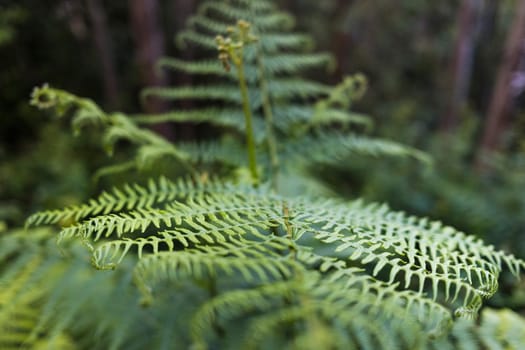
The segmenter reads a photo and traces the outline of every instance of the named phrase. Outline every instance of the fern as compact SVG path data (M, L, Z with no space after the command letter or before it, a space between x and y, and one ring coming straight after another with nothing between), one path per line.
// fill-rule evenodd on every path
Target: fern
M72 111L73 128L77 133L84 125L93 124L104 127L103 145L108 153L112 155L114 146L121 139L138 145L135 160L100 170L99 176L132 168L145 169L174 158L184 171L196 175L195 165L226 163L237 169L247 163L238 155L243 153L240 142L217 140L207 141L200 144L171 144L150 131L137 127L160 122L203 122L233 130L242 135L252 135L256 146L249 158L258 160L259 168L255 169L250 160L250 173L273 179L274 187L279 185L277 178L280 172L294 169L308 147L314 154L324 154L321 161L336 163L353 154L359 153L381 155L410 156L427 161L421 152L397 143L380 141L346 132L335 132L330 126L336 124L347 131L360 126L369 129L372 121L366 116L350 112L351 102L363 95L367 84L362 74L347 78L339 85L333 88L303 77L308 70L333 67L333 58L325 53L313 53L310 46L304 44L312 40L305 35L292 33L293 18L277 10L272 1L266 0L259 2L238 0L205 2L194 17L189 20L187 29L178 36L179 43L195 43L205 47L205 58L195 61L186 62L176 58L165 58L159 61L159 68L173 69L198 76L216 77L202 85L144 89L143 98L154 97L175 100L193 100L205 102L201 108L178 110L158 115L139 115L130 119L119 113L105 114L91 101L75 97L66 92L45 86L33 92L32 104L44 109L53 108L59 116ZM217 34L226 33L231 36L237 23L241 18L251 22L250 30L245 33L255 44L244 42L234 51L241 64L233 64L228 71L224 69L224 61L216 60ZM240 93L238 83L246 81L246 98ZM245 117L246 112L253 114L249 123ZM338 150L330 154L326 154L327 149ZM344 147L333 147L338 142Z
M33 104L43 108L54 108L59 115L72 114L74 129L93 123L104 129L102 142L110 153L118 140L128 140L138 146L134 160L105 170L110 173L130 166L142 169L167 156L186 168L187 176L171 181L164 177L141 185L134 183L113 189L84 204L35 214L27 220L27 226L59 224L58 242L74 257L68 262L58 261L49 246L49 230L45 237L45 246L26 251L14 262L7 262L4 279L14 286L7 299L12 301L17 290L45 279L52 282L38 295L19 296L21 304L35 303L40 311L30 335L45 333L52 340L63 334L76 336L81 348L234 348L243 349L308 348L345 349L447 349L475 347L479 343L497 348L518 344L521 335L515 334L513 325L493 327L500 320L524 321L511 313L485 311L480 325L475 324L484 301L496 294L500 273L506 269L519 278L525 262L441 223L393 211L386 205L287 194L275 179L279 175L291 182L304 180L297 176L297 164L312 165L346 160L350 154L410 156L427 162L425 154L396 143L357 135L356 126L368 126L368 118L348 112L351 100L363 94L367 82L358 74L332 89L301 77L303 71L329 61L328 56L303 51L310 38L290 32L293 19L277 10L272 1L224 1L205 2L179 38L182 43L197 43L210 52L218 45L220 60L189 62L164 58L160 65L197 74L215 75L218 80L199 87L150 88L143 95L207 101L203 109L175 111L165 115L128 117L118 113L106 114L94 102L45 86L33 92ZM234 134L202 143L172 144L138 124L163 121L183 122L192 119L234 129L246 136L246 146ZM204 162L234 169L220 177L210 177ZM88 272L80 268L85 257L98 269L116 271ZM217 31L225 32L230 36L215 38ZM340 124L343 130L333 131L332 124ZM245 20L253 22L253 34ZM85 334L98 334L95 341ZM240 156L246 150L248 161Z
M149 346L156 348L167 348L178 344L183 347L183 333L176 331L182 327L158 332L159 324L175 325L178 317L166 308L155 306L144 308L137 303L138 297L137 290L131 283L131 269L123 268L121 272L109 274L98 273L89 267L85 249L79 244L63 244L61 253L55 243L56 231L39 228L27 230L9 231L0 236L0 349L55 349L59 350L80 349L142 349ZM179 290L179 294L182 298L177 310L184 310L183 299L197 296L200 290L188 288L186 292ZM166 337L169 331L170 337Z
M202 345L203 337L214 325L210 318L224 322L257 312L258 316L243 330L247 348L271 333L282 334L279 330L288 324L319 323L334 333L335 345L344 348L389 348L388 344L396 344L402 348L420 348L434 337L445 336L454 317L475 318L484 300L493 295L497 289L497 280L502 267L518 276L525 263L442 224L393 212L383 205L365 205L360 202L344 203L297 198L293 199L269 194L263 189L253 190L228 184L222 186L223 192L213 192L213 188L200 185L167 199L166 194L159 195L158 187L150 182L149 189L141 188L143 198L163 198L139 207L114 214L97 214L61 231L61 238L78 238L91 251L93 264L100 269L115 269L132 251L139 259L134 270L134 280L143 294L143 302L148 305L155 302L155 295L162 292L166 282L221 280L226 283L220 295L198 308L191 326L194 342ZM68 215L78 217L86 209L70 207ZM178 188L175 184L162 180L165 188ZM119 208L127 206L125 199L120 201ZM233 277L233 287L226 282Z
M26 237L24 232L14 232L2 239L2 248L0 252L0 267L3 267L0 282L0 348L6 349L35 348L33 349L52 347L59 349L74 349L75 345L70 336L62 331L50 332L50 328L39 326L42 302L52 287L47 281L60 275L65 269L65 265L57 264L52 259L48 259L48 253L40 245L53 235L46 229L33 230L30 240ZM5 265L7 260L9 262L7 271ZM49 332L46 337L44 331Z
M213 108L206 107L193 110L177 111L155 116L138 116L133 120L147 124L160 121L172 121L176 122L195 121L207 122L216 126L232 128L244 134L246 130L239 108L243 100L238 92L237 84L238 66L232 66L230 71L226 71L219 61L210 56L217 33L225 33L240 19L248 20L252 25L252 31L258 40L257 44L244 47L243 75L248 83L250 109L254 115L253 121L256 141L260 145L266 144L266 149L259 149L257 157L264 160L258 162L275 174L279 172L279 164L288 164L300 157L302 152L296 155L291 153L299 149L288 146L288 140L299 142L312 131L337 123L345 127L358 126L371 127L369 117L349 112L350 101L359 98L366 88L366 81L362 75L347 78L334 89L303 77L308 70L333 67L333 58L328 54L311 52L310 38L292 32L293 20L290 16L278 11L272 1L252 1L238 0L231 2L205 2L200 8L198 14L190 19L188 29L178 35L179 44L196 44L204 48L207 57L199 61L186 62L176 58L164 58L159 63L160 68L170 69L200 76L216 76L217 82L207 82L204 86L157 88L146 89L143 93L144 99L152 96L176 100L183 99L203 100L218 104ZM333 146L331 140L340 136L326 129L310 147L318 147L320 152ZM213 149L223 147L226 151L214 151L211 159L231 162L230 157L222 155L237 152L228 145L214 143ZM346 155L361 152L363 147L346 147L338 150ZM419 156L418 152L402 145L391 143L392 147L414 155ZM377 153L394 154L387 151L386 144L375 146L374 140L370 140L371 147L375 147ZM339 162L338 157L325 157L324 161ZM364 137L347 143L365 143ZM354 135L346 135L351 140Z

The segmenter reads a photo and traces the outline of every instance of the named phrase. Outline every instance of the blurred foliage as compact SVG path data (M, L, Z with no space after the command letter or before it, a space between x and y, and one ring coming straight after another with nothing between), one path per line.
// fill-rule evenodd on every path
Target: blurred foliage
M22 224L26 216L38 208L48 208L77 203L96 191L97 185L90 177L104 162L92 134L77 138L71 137L70 126L66 123L57 121L49 122L49 118L28 105L28 98L34 86L47 82L103 101L102 80L99 60L93 42L89 18L83 1L75 0L47 1L22 0L9 0L0 2L0 65L5 68L0 69L0 217L10 227ZM120 90L121 100L126 110L137 110L138 79L133 56L133 45L127 22L127 5L120 2L105 2L110 19L110 28L113 38L116 61L123 84L128 88Z
M57 122L53 122L41 128L34 142L25 144L20 154L10 154L5 146L0 144L0 184L0 220L4 220L12 226L16 224L20 225L28 214L38 208L46 207L50 208L59 205L73 204L86 197L91 186L89 177L96 163L90 154L94 153L87 139L74 139L68 134L64 132L64 127Z
M337 80L339 75L357 71L366 74L371 87L362 101L356 107L376 118L379 133L383 136L424 147L429 136L435 133L441 118L446 112L450 91L451 78L450 65L454 54L455 38L458 30L456 21L461 1L453 0L438 1L412 0L391 1L387 0L361 1L351 0L346 1L280 0L285 7L297 14L299 27L312 33L321 49L332 51L337 55L339 65L333 75L323 77L327 80ZM479 25L475 47L471 88L464 107L466 114L462 119L475 113L480 128L491 95L497 69L502 56L503 46L515 12L516 0L503 0L496 3L494 13L485 14ZM519 96L516 117L523 111L523 96ZM489 2L482 1L488 9Z
M17 23L23 21L26 16L26 12L22 9L18 7L14 6L9 8L3 9L0 8L0 46L5 45L12 41L16 38L16 33L14 27Z

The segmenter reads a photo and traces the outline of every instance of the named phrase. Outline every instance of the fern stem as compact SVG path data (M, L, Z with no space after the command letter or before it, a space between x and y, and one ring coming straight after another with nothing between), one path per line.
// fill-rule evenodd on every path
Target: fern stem
M282 204L283 212L283 216L285 227L287 237L290 241L290 247L289 247L292 259L297 260L297 254L298 252L296 247L294 244L294 239L293 228L289 220L290 220L290 210L287 203L284 200Z
M259 180L257 170L257 166L254 137L252 120L253 118L251 110L246 81L244 67L243 59L241 55L240 59L240 63L237 67L240 92L241 90L243 112L245 117L246 131L246 138L249 166L250 171L254 185L258 185Z
M259 77L263 111L265 119L265 124L267 144L270 158L271 176L271 183L273 190L278 191L279 160L277 149L277 145L273 128L273 113L269 95L268 83L264 77L264 65L258 49L257 60L257 65Z
M277 144L274 133L273 126L273 112L269 92L268 84L265 78L265 68L262 55L261 54L261 46L257 44L256 51L256 58L257 72L259 76L259 86L261 94L263 111L265 122L266 139L270 160L270 169L271 187L274 191L278 191L279 159L277 149ZM250 2L250 12L253 22L257 17L257 12L253 5L253 2ZM254 35L257 36L258 32L254 32Z

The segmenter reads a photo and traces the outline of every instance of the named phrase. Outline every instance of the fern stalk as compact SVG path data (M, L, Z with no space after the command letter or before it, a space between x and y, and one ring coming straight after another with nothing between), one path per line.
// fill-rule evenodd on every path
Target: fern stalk
M241 60L237 70L238 70L239 87L241 92L243 112L245 117L246 129L246 136L247 150L249 163L249 167L252 178L254 185L258 185L257 163L256 158L254 137L252 121L253 118L251 110L246 81L244 69L243 59L241 54Z
M260 79L260 84L262 99L262 104L265 121L266 138L267 142L270 159L271 175L271 184L273 189L277 190L279 167L279 160L277 152L277 146L275 136L273 130L273 113L270 101L267 82L264 76L264 67L261 56L258 53L257 63Z
M267 79L265 77L265 69L262 50L259 45L256 50L256 59L257 73L259 77L259 84L262 101L262 106L265 123L266 140L270 159L270 167L271 187L274 191L278 191L279 161L276 139L274 132L274 119L268 85ZM255 10L252 2L250 2L250 11L252 18L257 18L257 14ZM259 33L255 33L256 36Z
M254 186L258 185L258 179L256 155L253 127L253 119L246 80L246 76L244 66L244 46L255 42L258 39L250 33L250 23L240 19L237 23L237 28L228 27L228 33L232 36L226 38L219 36L216 37L217 47L219 51L219 59L228 72L230 69L230 60L237 68L239 87L241 94L243 113L245 118L247 151L248 155L249 167Z

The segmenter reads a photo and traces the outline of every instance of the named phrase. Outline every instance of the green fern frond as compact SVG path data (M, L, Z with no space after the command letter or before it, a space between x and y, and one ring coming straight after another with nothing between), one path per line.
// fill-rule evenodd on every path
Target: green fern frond
M157 87L144 89L141 94L142 98L146 98L150 96L154 96L172 100L184 100L188 99L201 100L218 100L227 102L241 104L241 96L239 95L238 88L234 85L223 85L209 86L205 86L198 86L175 88L159 88Z
M268 73L273 75L286 73L291 74L295 74L303 72L306 69L322 67L333 67L335 64L334 59L331 55L324 53L310 53L306 54L300 53L283 53L283 54L267 57L264 62L265 69Z
M133 117L134 121L140 124L153 124L165 122L180 122L207 123L219 127L236 130L243 135L246 131L244 120L244 116L240 110L232 108L228 109L208 108L210 109L188 110L184 110L169 112L163 114L142 116L138 115ZM257 143L261 142L265 139L264 124L261 118L255 118L254 123L254 135Z
M291 305L271 309L264 315L255 319L250 325L246 333L251 335L245 339L244 348L259 348L258 344L264 343L266 339L274 339L281 334L280 329L291 323L298 323L303 325L303 337L311 332L327 331L334 337L325 344L319 346L338 346L342 348L368 349L391 348L396 346L410 348L416 347L424 339L423 332L418 323L414 321L414 316L403 311L403 306L388 301L390 297L384 288L380 288L377 297L373 292L372 288L362 290L358 288L352 288L352 276L359 270L354 270L343 282L336 287L326 280L309 278L308 282L295 289L291 288L287 292L295 296ZM395 324L396 320L404 319L403 325ZM415 335L407 338L407 332Z
M233 166L236 167L241 167L246 166L246 161L243 153L244 149L243 145L236 140L226 139L227 140L215 141L211 141L198 143L192 142L179 144L179 148L186 153L191 155L192 159L198 164L214 164L214 163ZM265 164L264 154L258 154L258 161Z
M272 18L280 13L269 1L264 5L241 1L233 3L214 2L204 4L197 17L202 25L209 16L213 28L217 29L217 23L230 24L233 17L242 14L253 22L254 30L260 41L257 48L246 48L245 78L248 83L249 110L253 112L254 138L258 147L257 154L262 173L276 177L282 163L291 166L290 160L308 159L316 161L328 154L326 161L339 161L349 154L411 156L421 160L427 160L422 153L395 143L342 134L320 133L316 136L306 137L311 131L335 124L342 125L346 128L355 125L362 125L368 128L371 124L366 116L350 113L346 110L352 100L361 95L367 84L361 76L347 78L334 89L298 76L308 69L325 66L330 60L330 55L306 53L304 47L296 50L292 45L276 52L267 49L264 43L274 43L274 36L286 41L290 38L280 27L275 27L275 33L263 25L259 26L268 16ZM177 100L206 100L210 106L193 110L177 111L160 115L136 116L133 120L121 114L92 113L90 109L83 111L83 100L67 94L58 108L75 110L79 114L101 114L104 120L104 144L107 152L112 155L114 146L120 140L130 141L138 146L134 162L137 169L149 168L168 159L173 159L190 173L194 173L193 164L211 164L223 161L235 167L242 167L245 163L239 155L244 152L233 144L213 141L202 145L190 144L171 144L149 130L139 128L135 123L180 122L203 122L245 133L246 129L244 115L239 108L243 102L236 80L236 68L234 65L228 74L217 59L214 64L210 59L194 62L166 58L159 64L194 74L214 74L222 78L229 77L228 82L188 87L149 88L143 91L142 97L147 98L151 96ZM127 162L104 170L97 175L110 174L117 171L130 169L131 163ZM282 148L276 140L294 133L301 140L293 142L283 142ZM202 35L215 45L215 39L211 32L205 31ZM201 25L190 28L187 33L201 33ZM62 96L61 91L49 89L50 93ZM318 99L318 103L312 106L309 101ZM77 123L77 117L73 117L73 123ZM281 157L286 160L279 163ZM285 154L278 154L281 149Z
M313 135L288 143L282 157L300 160L308 158L308 162L333 163L342 161L353 155L378 156L411 157L427 164L431 164L432 162L428 155L414 148L391 141L360 136L353 134L345 134L338 132L318 132Z
M278 29L284 31L291 30L295 24L295 19L288 14L281 12L273 12L266 15L259 21L259 28L262 30L274 30ZM216 21L209 17L206 17L204 13L206 9L202 7L200 15L195 15L188 20L188 27L195 29L199 28L205 30L210 34L223 33L227 31L228 26L229 25L221 21ZM239 17L234 15L229 17L233 21L246 15L246 12L237 12L237 15L243 15ZM217 6L217 2L213 5Z
M55 89L50 88L47 83L42 86L34 89L31 95L31 99L30 104L40 109L48 109L53 108L56 115L61 117L70 112L73 112L72 124L74 131L78 134L84 125L103 125L109 122L106 114L91 100L80 98L63 90Z
M152 198L149 203L143 201L141 209L106 215L96 215L61 231L61 238L77 237L90 248L94 265L100 269L114 268L133 250L140 258L136 272L141 285L146 285L149 277L158 282L180 272L187 276L196 273L198 278L203 278L202 271L223 266L225 271L239 270L248 279L250 269L272 268L278 264L281 268L274 269L274 277L281 272L286 261L291 261L289 254L301 253L297 258L307 257L309 243L313 238L316 253L305 260L309 267L316 260L325 260L323 270L337 269L327 276L322 285L333 286L340 283L354 291L353 304L360 294L370 306L382 305L378 312L400 315L400 311L387 312L381 300L391 297L402 302L400 309L409 314L440 314L441 322L429 316L416 318L414 322L428 321L435 326L450 319L443 315L441 304L456 310L456 315L468 318L476 315L484 300L495 293L500 270L505 267L518 276L525 266L524 262L484 244L437 222L431 222L390 211L386 206L364 205L358 201L350 204L302 199L288 199L266 194L263 190L249 192L226 185L224 193L215 193L192 191L184 197L178 196L155 209L150 206L158 196L157 186L149 184L153 194L142 193L143 198ZM329 287L321 299L339 298L343 286ZM345 270L344 264L358 265L371 270L366 274L357 275L355 269ZM280 232L285 233L291 240L272 238ZM375 283L374 277L385 282ZM301 267L295 273L306 269ZM241 270L244 262L246 270Z
M496 290L499 272L504 266L517 276L525 265L522 261L473 239L448 227L442 227L440 223L430 223L426 220L415 220L400 213L393 213L384 207L348 207L337 210L331 204L329 210L323 210L328 205L323 203L310 209L311 218L318 216L318 220L314 219L311 223L321 226L313 233L315 238L330 245L339 256L366 265L372 263L373 267L372 275L377 276L383 271L390 284L402 277L404 288L414 287L421 295L429 292L434 300L439 296L452 303L461 297L462 305L458 310L458 315L468 316L476 313L485 298L492 296ZM301 234L305 234L304 223L298 221L297 225L301 228ZM364 211L356 216L349 213L350 208L358 213Z
M178 71L183 71L189 74L208 75L215 75L221 77L228 77L232 76L227 71L226 72L218 60L189 61L185 61L177 58L165 57L157 61L157 68L161 69L163 68Z
M94 124L101 126L104 130L102 143L106 152L111 156L114 152L114 146L118 141L125 140L137 145L137 154L135 160L135 167L141 170L157 160L167 156L174 158L178 163L190 173L195 173L188 161L188 155L181 151L174 145L152 131L138 127L132 119L120 113L106 114L91 100L78 97L61 90L51 88L46 85L35 89L32 96L32 104L44 109L53 108L58 116L72 113L72 126L77 134L85 124ZM129 163L125 163L124 167L120 166L111 168L107 173L129 168Z
M276 9L275 4L272 3L272 1L264 0L255 3L248 1L244 1L236 1L236 6L223 2L213 2L209 1L203 4L198 10L198 14L204 14L209 12L213 13L218 14L222 17L226 17L232 20L236 20L240 18L252 9L260 12L265 13Z
M145 188L136 184L129 185L125 185L121 188L114 188L108 192L104 192L96 198L91 200L86 204L78 206L73 206L60 210L54 210L37 213L31 216L27 220L27 225L32 226L54 224L59 223L67 227L67 223L76 223L92 216L102 215L106 215L119 212L152 208L166 202L170 202L179 198L183 198L200 193L220 193L224 191L229 191L229 185L225 184L217 179L204 177L200 179L188 178L178 178L174 183L163 176L156 181L150 180Z
M509 309L498 310L494 310L487 308L482 313L482 321L478 332L477 332L482 344L487 348L496 350L511 349L520 349L525 343L525 319Z
M142 291L144 302L150 303L153 299L152 292L156 284L167 281L177 281L190 279L197 280L205 280L219 276L234 276L237 282L242 281L243 283L258 284L289 278L297 267L294 261L290 260L278 253L278 248L282 251L287 248L281 241L271 239L267 241L257 242L250 242L241 240L232 242L224 242L214 246L207 246L175 252L164 252L147 256L138 261L135 271L135 281L138 287Z
M293 279L284 281L278 281L248 290L243 289L230 291L214 298L202 305L192 318L191 325L191 331L194 344L198 347L205 347L207 338L212 334L211 330L219 317L223 320L231 320L242 317L243 315L257 311L262 311L270 309L279 305L287 297L291 296L293 290L297 289L296 284L301 283L299 279Z
M30 244L22 231L9 232L1 238L0 269L2 273L0 280L0 349L39 349L52 344L57 349L76 349L75 345L65 333L56 334L54 337L44 338L44 334L35 334L34 331L37 327L41 313L41 306L47 294L53 286L47 281L63 273L64 267L48 257L46 241L54 235L48 229L39 229L32 231L33 235Z
M279 215L279 203L275 204L268 200L254 203L247 205L242 196L242 192L238 193L216 194L204 196L188 197L189 203L175 201L162 209L146 208L137 209L129 212L97 216L89 219L77 225L66 228L60 234L62 238L77 237L85 239L92 239L96 242L102 238L114 235L121 237L135 232L144 233L151 227L161 227L172 228L180 225L184 222L192 227L198 227L202 220L211 219L218 224L222 222L216 215L225 220L231 215L235 218L242 216L250 223L254 222L261 223L261 217L268 217L265 221L270 221ZM210 224L203 226L204 232L213 231L214 228L221 229ZM228 198L227 205L222 199Z
M234 25L240 18L251 22L254 33L258 38L257 48L246 48L244 66L245 78L248 83L250 106L255 116L255 124L268 124L265 128L255 127L260 136L256 139L261 141L265 138L271 138L270 134L273 122L280 123L277 117L274 122L269 120L268 114L274 109L278 118L279 109L293 107L304 108L300 102L327 96L330 89L325 85L298 77L305 71L325 66L331 63L331 56L326 54L308 54L306 44L311 39L304 35L289 32L291 21L289 16L278 11L272 1L256 2L235 1L235 2L204 2L199 9L199 13L189 21L189 28L178 36L180 41L191 41L202 47L210 49L216 47L215 35L226 32L228 27ZM241 96L237 86L237 67L231 67L231 72L226 72L217 60L209 58L194 62L185 62L178 59L164 58L159 65L197 75L212 75L229 80L229 84L222 83L210 84L205 87L194 87L156 88L144 90L143 97L154 96L170 99L197 99L217 102L221 107L213 109L196 109L197 120L205 120L217 124L228 125L232 122L222 117L241 104ZM308 115L301 120L306 120L313 114L310 109L297 117ZM165 119L161 116L151 116L158 120ZM242 128L243 123L239 123L238 129ZM217 109L227 111L217 113Z

